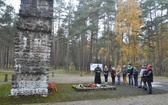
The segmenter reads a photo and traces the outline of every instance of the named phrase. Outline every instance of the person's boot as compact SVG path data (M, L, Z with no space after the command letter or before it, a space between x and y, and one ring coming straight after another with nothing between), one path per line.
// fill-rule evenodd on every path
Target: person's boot
M147 88L145 87L141 88L144 90L147 90Z
M148 94L152 94L152 88L149 88Z
M142 88L142 86L138 86L138 88Z

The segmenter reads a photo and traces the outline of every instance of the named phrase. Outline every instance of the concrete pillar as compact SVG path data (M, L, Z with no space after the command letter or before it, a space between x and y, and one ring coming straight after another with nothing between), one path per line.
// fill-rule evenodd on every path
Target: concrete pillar
M19 21L18 19L17 25L18 33L16 33L14 41L15 46L14 59L14 69L15 73L12 78L12 85L11 94L12 96L25 95L47 95L48 93L48 78L50 63L51 41L52 36L51 35L52 29L53 7L53 0L21 0L21 3L19 13Z

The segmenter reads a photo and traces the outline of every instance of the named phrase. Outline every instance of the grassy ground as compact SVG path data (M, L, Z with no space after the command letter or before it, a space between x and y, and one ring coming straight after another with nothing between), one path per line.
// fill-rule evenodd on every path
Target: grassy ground
M11 86L10 84L4 84L0 86L0 100L1 105L15 105L22 104L45 103L67 102L72 101L89 100L104 99L113 98L117 98L133 96L143 95L147 95L145 91L139 88L136 88L132 86L126 85L116 85L117 90L91 90L82 92L78 92L72 88L72 84L73 85L78 83L74 83L69 84L57 84L57 89L58 87L59 92L53 92L46 97L38 96L24 96L14 97L10 96L10 92ZM158 89L154 89L154 93L152 94L160 94L167 93L167 91L162 90Z
M0 71L0 82L4 82L5 78L6 73L8 76L8 80L11 81L13 72L11 71Z
M14 74L14 71L11 69L0 69L0 82L4 82L5 76L7 73L8 77L8 81L10 82L12 78L12 74ZM58 70L51 69L50 72L49 76L52 76L52 73L57 74L79 74L82 72L78 71L67 71L62 69ZM86 73L82 73L85 74L86 76Z

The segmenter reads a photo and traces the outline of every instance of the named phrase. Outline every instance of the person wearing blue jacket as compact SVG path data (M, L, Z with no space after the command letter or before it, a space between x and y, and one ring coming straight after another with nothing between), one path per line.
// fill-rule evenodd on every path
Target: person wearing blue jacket
M134 84L135 87L139 86L138 85L138 71L136 67L134 67L133 72Z

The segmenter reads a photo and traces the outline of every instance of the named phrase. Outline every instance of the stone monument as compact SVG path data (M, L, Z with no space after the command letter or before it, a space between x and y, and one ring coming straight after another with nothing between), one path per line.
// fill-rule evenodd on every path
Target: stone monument
M19 13L19 18L17 23L17 27L18 31L15 36L14 42L15 46L14 57L14 69L15 73L12 77L12 85L11 94L12 96L27 95L47 95L48 93L48 79L50 60L51 42L52 34L51 36L52 29L53 7L53 0L21 0L21 3Z

